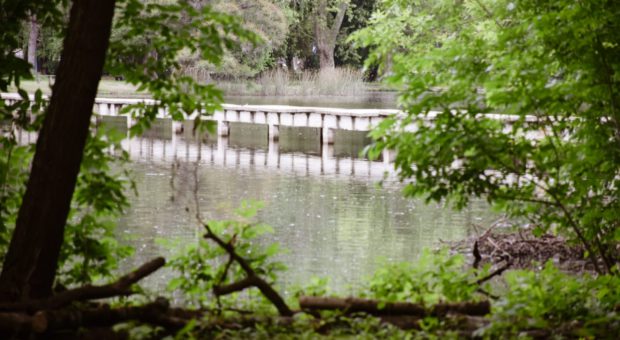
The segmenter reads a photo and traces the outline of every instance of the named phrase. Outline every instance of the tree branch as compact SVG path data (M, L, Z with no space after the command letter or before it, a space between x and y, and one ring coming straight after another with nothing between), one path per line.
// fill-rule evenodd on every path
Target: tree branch
M227 285L219 286L214 286L213 289L214 294L217 296L227 295L236 292L244 290L244 289L256 286L256 276L248 276L241 280Z
M500 275L512 265L512 262L508 261L504 266L499 268L485 276L477 280L476 279L476 284L480 285L481 284L488 281L489 280L496 276Z
M222 240L221 238L214 234L208 224L204 224L206 231L205 238L210 239L213 241L227 252L231 258L235 260L245 272L248 277L244 280L251 280L254 287L258 288L261 292L277 309L281 316L291 316L294 314L277 291L275 291L271 285L258 276L248 262L236 252L233 245ZM234 288L240 287L240 282L228 286L234 286ZM242 283L246 284L247 282Z
M348 313L363 312L374 315L405 315L422 317L429 316L444 316L448 314L461 314L481 316L490 313L490 305L489 301L456 303L440 303L433 306L429 309L420 304L405 302L393 302L384 304L377 300L354 298L321 297L307 296L302 296L299 300L300 307L304 310L316 311L319 310L339 310Z
M0 310L5 311L30 311L56 309L66 306L73 302L106 298L129 295L133 294L131 286L147 276L151 274L165 265L165 259L162 257L158 257L144 264L134 271L123 276L113 283L101 286L93 286L89 285L65 291L42 300L33 300L21 302L0 304Z
M330 30L331 30L330 35L330 45L334 45L335 43L343 21L347 10L349 5L350 4L346 1L342 1L339 5L338 11L336 17Z

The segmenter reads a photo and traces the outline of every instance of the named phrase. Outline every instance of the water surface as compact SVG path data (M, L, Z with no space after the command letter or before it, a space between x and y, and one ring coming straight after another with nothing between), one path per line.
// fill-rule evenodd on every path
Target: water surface
M292 129L283 132L279 144L268 143L266 127L233 124L230 139L205 138L197 141L189 135L171 137L167 126L147 137L125 142L125 146L132 156L133 162L130 166L136 177L139 196L132 198L132 207L119 222L119 234L136 248L136 255L125 262L124 267L136 266L152 257L160 255L169 256L172 251L158 244L157 239L180 240L184 244L196 242L204 232L195 219L196 208L194 190L198 178L198 206L205 219L222 219L232 217L234 209L245 199L261 200L265 206L258 214L257 219L273 226L275 233L258 241L264 244L276 242L289 251L277 256L289 269L280 282L286 287L306 284L313 276L330 277L331 287L341 292L358 285L384 262L414 261L425 247L436 247L440 242L462 239L470 234L473 224L488 224L494 217L483 202L475 201L463 211L456 212L440 204L425 205L422 201L402 198L402 186L394 175L391 164L378 161L371 162L357 156L368 140L363 134L338 131L335 147L322 147L316 129ZM173 274L165 271L150 284L161 286Z

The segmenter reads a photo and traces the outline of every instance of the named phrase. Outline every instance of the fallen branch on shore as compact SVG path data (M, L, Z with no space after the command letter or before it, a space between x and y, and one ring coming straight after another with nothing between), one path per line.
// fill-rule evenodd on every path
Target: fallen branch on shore
M435 316L442 317L451 314L458 314L476 316L483 316L490 313L490 303L487 301L455 303L439 303L428 308L420 304L405 302L390 302L386 303L376 300L357 298L318 297L310 296L304 296L299 299L300 306L302 310L314 311L329 310L338 310L347 313L353 313L362 312L373 315L403 315L419 317Z
M159 257L144 264L134 271L121 277L116 281L107 285L99 286L86 285L86 286L64 291L45 299L24 301L23 302L5 303L0 304L0 311L18 311L33 312L39 310L46 310L62 308L74 302L107 298L130 295L134 293L130 286L151 274L165 265L165 258Z

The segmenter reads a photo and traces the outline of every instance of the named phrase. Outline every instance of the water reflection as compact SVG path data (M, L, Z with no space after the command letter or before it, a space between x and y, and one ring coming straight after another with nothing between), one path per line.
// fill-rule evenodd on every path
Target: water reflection
M369 161L356 156L368 141L363 135L338 131L335 147L323 147L311 129L293 129L281 135L280 143L268 143L265 131L256 126L232 125L229 139L203 137L195 139L188 124L183 135L171 135L170 122L160 121L144 137L124 140L123 145L134 161L129 165L137 182L138 196L131 196L132 207L119 221L118 236L136 248L135 256L124 260L123 269L133 268L156 256L170 256L172 251L160 245L158 239L179 240L182 245L197 242L204 232L195 220L196 206L193 192L198 178L198 205L205 220L231 218L233 209L246 199L262 200L266 206L258 215L259 220L273 226L276 232L258 241L266 244L277 242L288 251L277 258L290 268L279 283L285 287L307 283L313 276L330 277L332 289L346 292L347 287L358 285L382 263L415 260L424 248L437 246L439 241L457 240L469 235L472 225L489 223L495 218L484 202L475 201L463 211L455 212L440 204L425 205L419 200L404 199L401 194L402 184L398 182L389 163ZM162 289L174 273L164 270L149 278L146 283L153 288ZM20 132L18 136L23 143L36 141L34 135ZM109 119L106 124L114 126L114 119Z
M206 219L232 218L232 211L244 199L262 200L266 207L258 214L258 219L273 226L276 233L261 240L264 244L277 242L289 251L277 258L290 268L281 282L285 287L307 283L313 276L330 277L332 287L343 292L349 285L358 285L382 263L380 258L390 262L415 260L423 248L436 246L440 240L455 240L467 236L473 224L484 224L494 219L484 202L473 202L465 211L455 212L439 204L424 205L421 201L401 198L402 184L397 181L389 164L358 158L355 151L338 152L332 147L324 147L312 138L312 131L291 131L292 134L307 133L310 137L292 142L283 137L278 144L266 142L265 131L246 131L244 126L233 126L230 139L211 139L207 137L195 140L189 135L134 139L123 142L134 161L131 166L136 178L140 195L132 200L132 209L119 221L119 232L129 238L137 250L136 257L127 260L126 267L135 266L156 255L169 255L171 251L158 245L157 238L180 239L185 245L201 237L202 231L195 221L194 178L196 173L199 185L198 196L200 210ZM366 139L358 136L340 136L351 141L345 149L362 150ZM160 286L172 273L163 272L153 285ZM171 129L162 127L163 134ZM376 184L383 179L383 186Z

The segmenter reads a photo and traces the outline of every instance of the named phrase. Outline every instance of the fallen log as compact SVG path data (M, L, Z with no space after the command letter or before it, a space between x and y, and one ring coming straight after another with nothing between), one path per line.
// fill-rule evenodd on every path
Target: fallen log
M444 316L450 314L459 314L475 316L483 316L490 313L490 305L489 301L455 303L439 303L428 308L420 304L405 302L392 302L386 303L376 300L357 298L317 297L311 296L302 296L299 300L300 306L302 310L312 311L329 310L338 310L348 313L364 312L368 314L380 316L385 315L405 315L421 317L432 316Z
M48 310L61 308L67 306L73 302L100 299L121 296L125 296L133 294L132 285L159 269L165 265L165 259L162 257L158 257L144 264L134 271L123 276L116 281L107 285L97 286L88 285L77 288L64 291L45 299L33 300L0 304L0 311L6 311L17 312L21 311L33 313L40 310Z
M188 320L182 319L169 315L168 311L169 307L168 301L164 299L157 299L156 301L142 306L135 306L115 308L111 308L107 305L103 305L98 308L68 309L41 311L37 312L32 318L32 331L39 333L49 332L57 330L87 328L108 327L124 322L135 321L163 327L167 329L179 329L186 325Z

